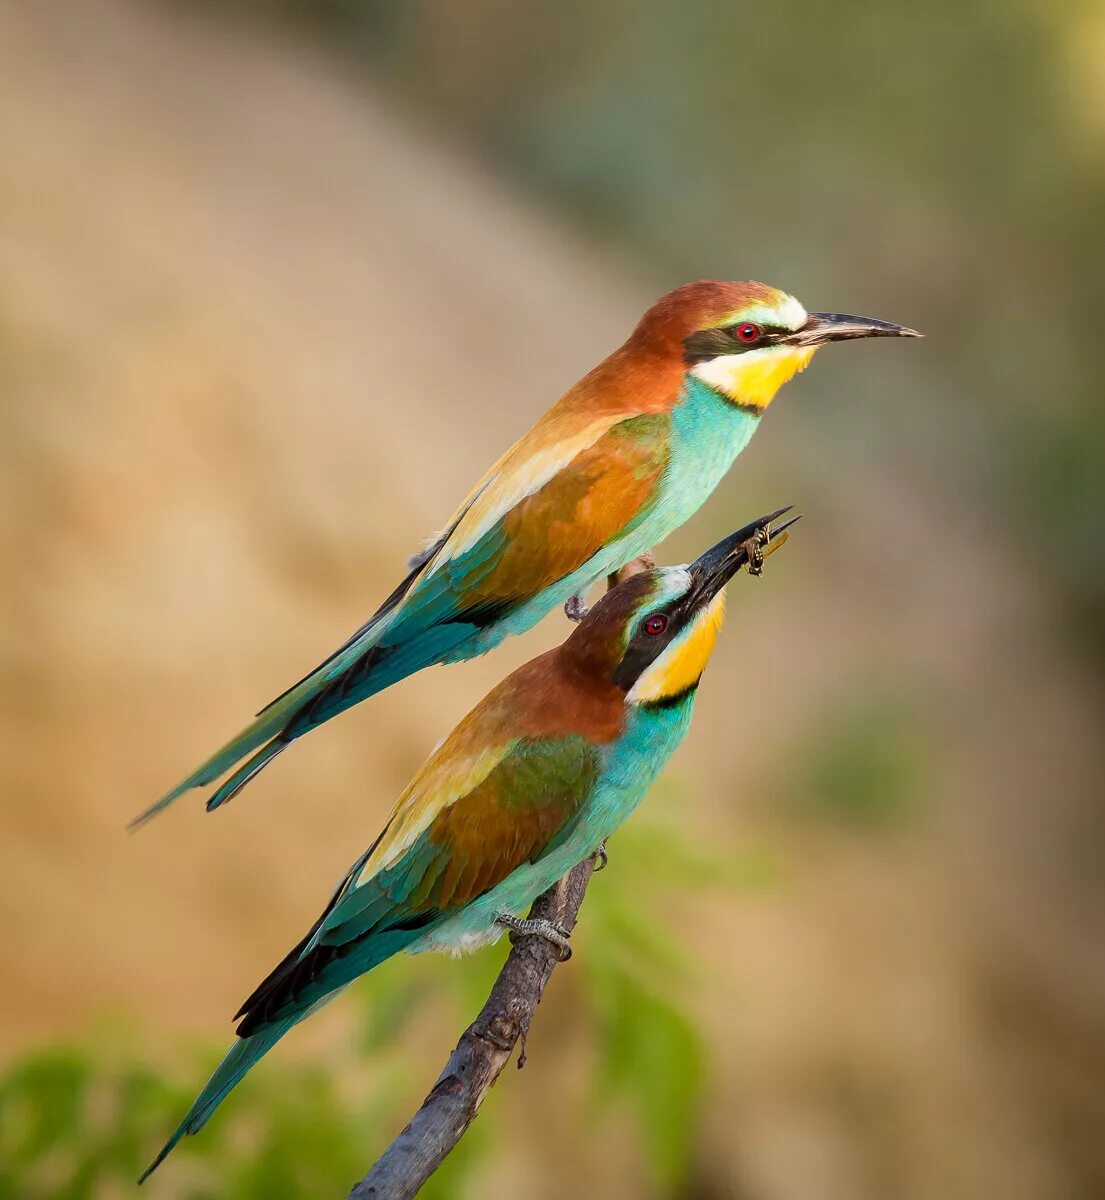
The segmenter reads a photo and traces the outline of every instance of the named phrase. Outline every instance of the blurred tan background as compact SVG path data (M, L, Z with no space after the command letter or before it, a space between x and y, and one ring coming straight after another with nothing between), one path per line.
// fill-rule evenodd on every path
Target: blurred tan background
M310 21L280 5L41 0L0 6L0 701L1 705L0 1065L52 1043L96 1038L105 1018L156 1059L180 1036L221 1042L239 1000L301 934L432 744L509 668L565 635L559 617L481 661L426 672L315 734L217 817L192 797L133 839L123 823L360 624L471 481L564 389L620 341L652 298L688 277L763 277L814 308L855 311L919 326L927 341L832 348L783 393L727 484L659 554L678 562L757 513L794 500L807 517L760 582L737 579L725 638L702 690L695 727L641 821L675 819L693 842L763 852L774 865L764 886L683 896L667 923L701 968L681 998L708 1051L688 1169L663 1185L650 1177L631 1129L559 1110L597 1063L595 1046L578 1032L579 978L559 971L533 1031L528 1071L505 1077L492 1101L503 1136L460 1183L465 1195L739 1197L1088 1197L1105 1191L1102 622L1100 273L1105 182L1105 12L1099 4L943 6L895 17L882 6L689 6L321 5ZM437 1072L461 1024L436 1009L415 1030L404 1087L379 1123L391 1135ZM348 1016L338 1004L275 1058L333 1044ZM150 1194L176 1195L171 1162Z

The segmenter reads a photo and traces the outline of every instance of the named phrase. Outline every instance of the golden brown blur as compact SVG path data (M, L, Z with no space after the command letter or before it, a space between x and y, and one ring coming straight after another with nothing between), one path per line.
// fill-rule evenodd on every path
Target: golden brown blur
M589 890L574 961L556 973L533 1028L526 1071L506 1074L433 1195L466 1197L1043 1200L1105 1193L1105 1033L1103 388L1099 295L1105 170L1105 11L1100 4L748 5L409 3L288 5L47 0L0 6L0 550L3 577L0 940L0 1197L125 1197L230 1038L237 1003L304 932L433 743L510 668L566 634L559 615L480 661L424 672L308 737L226 809L208 817L196 792L134 838L123 825L362 623L474 479L554 398L614 346L661 291L696 276L766 279L815 309L859 312L920 327L927 340L832 346L782 394L726 484L657 557L680 562L759 513L795 501L806 517L759 581L739 576L689 739ZM284 1043L145 1189L157 1197L343 1196L434 1081L502 951L472 963L398 961L365 981ZM651 895L668 845L688 868Z

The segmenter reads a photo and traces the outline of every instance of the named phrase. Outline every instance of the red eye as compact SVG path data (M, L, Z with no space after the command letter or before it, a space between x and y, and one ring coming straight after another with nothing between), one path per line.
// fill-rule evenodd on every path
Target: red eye
M745 344L752 344L760 340L762 335L762 331L760 327L753 323L746 322L739 324L736 328L736 332L738 340Z
M651 636L657 636L663 633L667 627L668 623L667 617L660 614L651 616L647 619L644 625L645 632Z

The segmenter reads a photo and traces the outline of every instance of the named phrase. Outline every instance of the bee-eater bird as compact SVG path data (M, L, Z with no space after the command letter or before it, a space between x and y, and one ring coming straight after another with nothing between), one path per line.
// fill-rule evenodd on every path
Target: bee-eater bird
M772 531L769 523L789 510L783 509L736 531L688 566L656 568L632 576L604 595L561 646L528 662L493 689L432 754L400 797L382 833L347 873L309 933L241 1005L237 1039L143 1179L156 1167L184 1135L196 1133L239 1080L286 1032L354 980L400 951L444 950L459 954L494 940L507 928L544 937L567 951L565 932L551 923L515 915L577 864L595 852L636 807L688 728L699 682L723 622L726 582L745 564L758 571L764 552L780 547L794 518Z
M565 394L478 482L439 534L409 564L409 573L370 619L324 662L265 708L248 727L136 819L139 824L191 789L213 783L237 767L208 800L209 811L228 801L292 741L373 694L432 664L459 661L483 654L511 634L524 633L558 605L578 614L588 588L663 540L699 509L749 440L780 386L805 367L821 344L876 336L922 336L903 326L856 316L808 312L790 295L760 283L703 281L677 288L648 310L625 343Z

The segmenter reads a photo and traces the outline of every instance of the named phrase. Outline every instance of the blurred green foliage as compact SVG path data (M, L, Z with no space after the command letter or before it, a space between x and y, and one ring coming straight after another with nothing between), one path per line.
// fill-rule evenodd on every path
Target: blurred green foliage
M135 1053L133 1037L106 1047L101 1035L94 1033L80 1043L33 1052L11 1067L0 1083L0 1197L9 1200L79 1200L111 1196L130 1188L158 1145L186 1107L215 1057L209 1053L188 1055L189 1068L173 1072L173 1078ZM178 1176L167 1193L203 1200L208 1197L306 1197L343 1194L362 1166L371 1141L370 1105L364 1096L351 1104L321 1067L275 1062L263 1083L247 1082L233 1122L215 1121L185 1147L167 1173ZM162 1179L147 1186L156 1195Z
M792 759L796 765L785 785L791 810L801 817L829 822L859 832L890 832L908 826L920 817L924 799L922 780L925 749L920 722L923 710L898 689L885 688L837 699L816 718L805 741L800 743Z
M431 955L392 960L347 997L363 1006L351 1040L340 1055L310 1064L276 1051L253 1072L199 1136L185 1139L145 1190L197 1200L306 1200L343 1195L387 1144L383 1131L396 1127L434 1082L424 1057L412 1065L407 1034L428 1018L429 1005L447 1001L458 1035L480 1008L507 951L504 944L458 962ZM769 857L759 852L732 854L691 844L673 827L636 822L617 834L609 866L590 886L576 937L577 954L550 986L565 987L567 971L580 980L578 1018L597 1047L593 1084L579 1095L580 1115L594 1126L607 1110L625 1108L639 1128L642 1154L657 1195L675 1195L688 1175L706 1076L706 1060L690 997L700 968L688 959L664 914L672 894L719 886L763 886L775 877ZM91 1030L87 1039L29 1053L0 1075L0 1200L100 1200L125 1193L186 1108L218 1058L217 1048L170 1047L156 1063L135 1048L150 1042L133 1030ZM481 1167L502 1135L496 1106L505 1091L530 1086L531 1075L506 1075L467 1136L422 1193L432 1200L472 1194ZM530 1054L540 1054L540 1012Z

